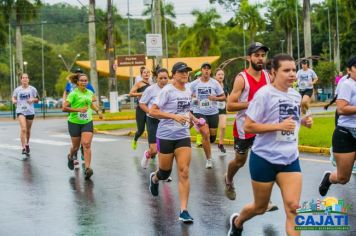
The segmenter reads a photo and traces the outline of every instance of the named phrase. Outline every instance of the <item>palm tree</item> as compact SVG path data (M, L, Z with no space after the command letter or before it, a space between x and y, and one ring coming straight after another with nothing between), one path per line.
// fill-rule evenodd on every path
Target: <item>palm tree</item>
M250 5L248 0L241 0L240 5L237 12L236 11L236 16L235 20L238 25L244 30L246 29L249 33L250 42L252 43L253 42L257 32L260 31L264 30L265 26L265 22L264 21L261 17L259 11L259 9L263 6L259 4Z
M23 73L23 63L22 40L22 26L25 22L33 20L37 17L37 11L42 5L41 0L32 0L34 1L26 0L2 0L1 3L1 10L4 15L7 22L10 22L11 18L14 17L16 18L16 39L15 43L16 47L16 70L17 74Z
M196 20L192 28L188 32L189 36L182 44L180 48L181 54L185 56L200 55L204 56L211 55L218 53L218 37L215 30L216 26L220 26L219 20L220 16L215 9L211 9L206 12L201 12L197 10L193 10L192 13L196 18Z
M312 50L311 33L311 29L310 10L310 0L303 0L303 16L304 34L304 43L305 57L307 58L311 56L312 54Z
M293 53L292 36L293 30L296 26L295 9L295 0L272 0L271 4L270 5L271 15L272 13L276 17L277 23L284 31L286 36L287 46L287 53L291 55L292 57Z

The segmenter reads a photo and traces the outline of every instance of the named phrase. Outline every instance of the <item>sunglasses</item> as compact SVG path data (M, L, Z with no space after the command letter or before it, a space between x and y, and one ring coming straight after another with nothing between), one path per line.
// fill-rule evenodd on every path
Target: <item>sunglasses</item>
M88 80L79 80L79 82L88 82Z

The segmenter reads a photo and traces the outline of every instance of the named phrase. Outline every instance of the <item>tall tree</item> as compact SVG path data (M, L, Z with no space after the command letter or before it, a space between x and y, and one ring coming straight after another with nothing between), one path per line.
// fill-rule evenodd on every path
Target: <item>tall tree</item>
M310 57L312 54L312 50L311 31L311 26L310 7L310 0L303 0L303 12L304 38L304 45L305 57Z
M7 22L10 22L11 18L15 16L16 24L16 39L15 43L16 47L16 73L19 74L23 72L23 60L22 37L22 25L26 22L33 20L37 17L37 10L42 6L42 2L39 0L32 0L34 1L26 0L2 0L1 3L1 9L4 15Z
M93 86L98 96L99 95L100 95L99 90L98 81L97 66L96 62L97 58L96 53L96 36L95 15L95 0L89 0L88 28L89 38L89 50L90 70L90 79ZM99 97L100 100L100 96Z

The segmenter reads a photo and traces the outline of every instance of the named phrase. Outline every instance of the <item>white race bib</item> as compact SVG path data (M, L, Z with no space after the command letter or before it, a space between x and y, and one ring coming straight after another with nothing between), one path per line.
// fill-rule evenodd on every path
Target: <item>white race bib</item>
M184 127L189 128L190 124L190 122L188 121L184 123L185 124L182 124L174 120L174 126L180 128ZM188 112L186 113L181 113L177 115L181 115L187 118L187 120L189 120L189 114Z
M292 142L296 140L297 137L295 129L294 131L277 131L276 141L288 142Z
M199 106L200 104L200 108L210 108L211 106L211 101L208 99L203 99L202 101L201 99Z
M83 120L88 120L89 117L88 112L83 112L85 113L80 112L76 113L78 114L78 119Z
M20 108L21 112L27 112L29 110L29 106L25 104L21 104Z
M299 85L299 89L301 90L305 90L307 88L308 82L304 81L301 81Z
M226 102L222 101L224 102L218 101L217 104L217 108L220 109L225 109L226 106Z

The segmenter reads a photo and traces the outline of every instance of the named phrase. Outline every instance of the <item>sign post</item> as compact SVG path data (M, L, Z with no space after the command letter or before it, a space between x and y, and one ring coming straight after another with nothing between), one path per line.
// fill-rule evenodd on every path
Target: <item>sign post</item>
M147 56L154 56L158 57L163 56L162 41L162 35L160 34L146 34L146 48Z

